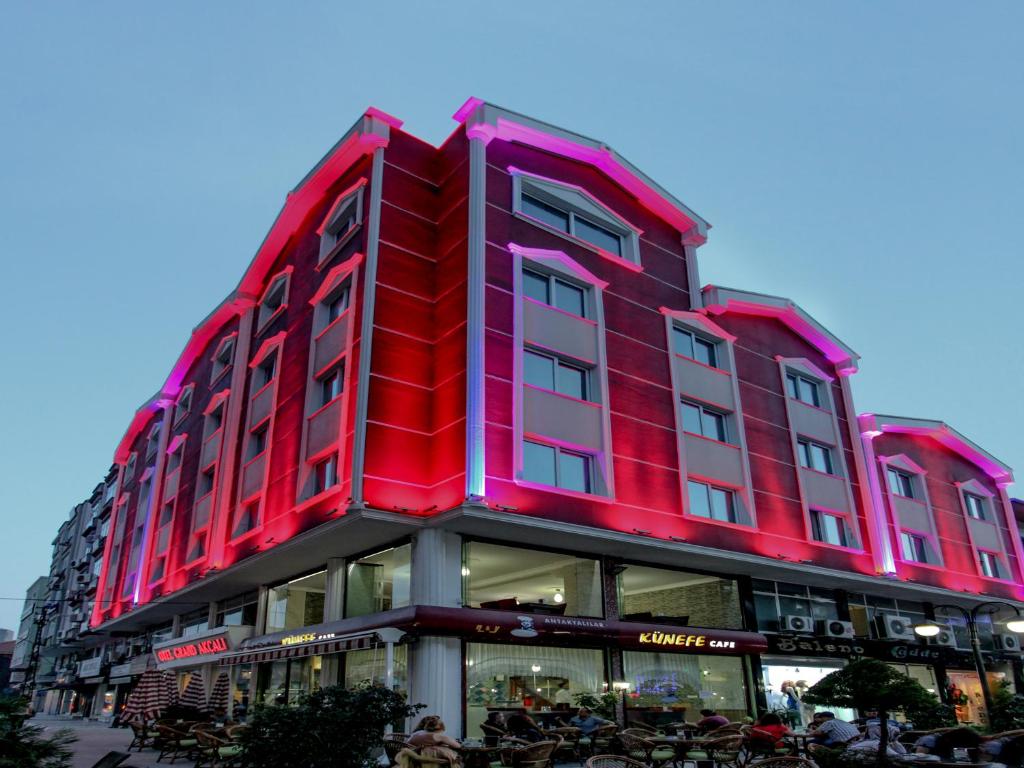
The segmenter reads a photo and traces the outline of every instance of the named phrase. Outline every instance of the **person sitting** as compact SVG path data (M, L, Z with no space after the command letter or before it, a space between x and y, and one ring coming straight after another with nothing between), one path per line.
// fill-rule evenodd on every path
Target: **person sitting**
M531 742L543 741L544 737L538 724L527 714L525 710L520 710L509 715L506 719L506 727L508 732L511 736Z
M729 723L729 719L710 709L700 709L701 719L696 722L696 726L700 734L705 734Z
M451 766L459 765L460 757L457 751L461 746L459 742L445 733L445 725L439 716L431 715L423 718L406 741L417 749L421 757L447 762Z
M596 729L609 722L601 718L597 717L586 707L581 707L576 715L569 719L569 726L578 728L583 736L591 736Z
M748 746L755 750L772 752L784 746L782 739L786 736L792 735L792 731L783 722L779 715L769 712L761 716L751 729L748 736Z
M860 731L850 723L840 720L830 711L814 713L810 729L814 734L811 740L811 744L823 748L833 749L844 747L860 737Z
M960 727L940 733L935 740L934 745L929 752L947 760L954 758L954 750L963 749L971 750L975 753L972 758L976 755L980 745L984 739L981 735L972 729L964 727Z
M990 760L994 768L1002 766L1006 768L1020 768L1024 763L1024 736L1007 736L1009 737L987 740L982 746L983 755L978 758L982 761Z
M864 738L847 745L846 749L857 752L868 752L877 754L880 744L881 724L878 718L868 721ZM900 728L891 720L888 729L888 737L886 753L890 757L898 757L906 753L906 749L903 744L899 742Z
M481 725L481 729L484 731L485 737L484 741L487 746L497 746L501 736L506 733L506 723L503 713L499 711L489 711L486 720Z

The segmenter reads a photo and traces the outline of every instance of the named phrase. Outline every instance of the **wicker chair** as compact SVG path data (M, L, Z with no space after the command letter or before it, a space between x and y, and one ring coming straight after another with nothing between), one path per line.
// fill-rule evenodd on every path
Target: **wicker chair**
M762 731L757 731L755 726L743 725L740 730L740 734L745 738L746 759L748 763L753 757L772 758L790 755L796 755L798 751L796 744L791 741L783 740L784 746L777 746L777 742L767 733Z
M628 732L630 728L618 735L619 741L626 756L633 760L658 768L667 763L674 763L676 759L675 749L668 747L660 747L648 739Z
M480 727L484 734L484 740L487 745L495 745L504 737L508 734L502 729L496 726L486 723L481 723Z
M156 762L161 762L164 757L170 756L170 764L180 757L189 758L195 753L198 743L195 737L187 732L171 726L157 724L156 729L156 738L153 746L160 752Z
M398 755L403 749L416 750L415 746L409 743L405 739L407 738L405 734L390 734L384 739L383 747L390 766L396 765Z
M198 743L195 753L196 759L195 768L203 768L207 766L211 768L218 768L222 766L228 766L239 759L240 747L236 744L232 744L230 740L213 729L200 728L193 730Z
M589 743L590 749L593 754L605 754L612 751L612 743L616 736L618 729L618 725L613 723L608 723L597 728L590 734ZM583 737L582 741L588 737Z
M553 729L548 732L562 739L561 742L556 748L554 754L554 758L563 758L568 757L577 762L581 759L581 746L582 732L579 728L566 726Z
M145 722L131 721L128 724L133 734L133 738L127 749L129 752L134 748L141 752L143 748L152 745L153 739L153 734L148 728Z
M743 723L731 722L708 732L707 736L714 737L718 737L740 732L744 725Z
M805 758L793 755L786 756L774 757L760 760L755 763L759 768L763 767L768 768L815 768L815 763ZM876 761L872 756L872 762Z
M406 748L399 751L396 757L396 763L403 768L420 768L424 766L450 765L446 759L421 755L412 748Z
M745 756L744 749L744 739L742 735L735 733L703 743L703 748L708 760L712 761L718 768L741 768Z
M551 740L538 742L513 750L511 754L511 768L549 768L554 752L562 741Z
M637 761L625 756L602 754L604 755L596 755L588 759L585 764L585 768L647 768L646 764Z
M640 722L634 722L629 725L629 729L632 729L640 731L650 735L657 735L660 733L658 729L646 723Z

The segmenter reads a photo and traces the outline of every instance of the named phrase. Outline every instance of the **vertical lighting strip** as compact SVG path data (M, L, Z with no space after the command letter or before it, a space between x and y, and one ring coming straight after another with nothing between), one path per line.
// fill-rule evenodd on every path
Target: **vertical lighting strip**
M470 501L481 501L485 495L485 262L486 236L485 222L486 212L486 148L493 135L493 128L485 124L467 124L466 132L469 139L469 195L467 297L467 415L466 438L466 498Z
M379 146L374 149L372 162L366 255L360 334L359 368L357 382L352 463L351 495L353 504L361 506L364 502L364 474L370 375L380 230L384 152L384 146Z
M877 539L877 552L875 559L884 575L896 576L895 560L888 528L885 500L878 471L878 463L872 440L882 434L873 417L869 415L860 415L858 421L865 462L865 473L872 502L868 509L869 521Z

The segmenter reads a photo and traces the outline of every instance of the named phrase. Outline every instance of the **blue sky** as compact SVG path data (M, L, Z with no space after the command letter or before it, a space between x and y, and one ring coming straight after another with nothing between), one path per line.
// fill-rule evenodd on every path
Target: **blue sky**
M369 104L405 119L407 129L436 144L450 132L452 113L470 94L606 141L715 225L700 255L703 280L792 297L864 357L854 388L857 409L945 420L1024 473L1020 296L1024 91L1024 5L1008 2L809 3L557 2L481 3L26 3L5 5L0 28L0 253L6 290L0 311L8 335L0 380L0 500L7 546L0 561L0 597L17 597L49 564L49 543L68 510L99 482L133 410L158 388L191 329L234 285L290 189ZM0 627L16 625L19 603L0 599Z

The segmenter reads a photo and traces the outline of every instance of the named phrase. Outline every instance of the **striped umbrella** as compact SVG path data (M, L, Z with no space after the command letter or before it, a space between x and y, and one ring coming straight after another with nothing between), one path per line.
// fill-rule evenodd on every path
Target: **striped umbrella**
M205 688L201 673L197 672L191 675L187 684L178 702L181 707L186 707L195 709L202 712L207 711L207 700Z
M135 688L129 696L122 713L122 719L126 721L156 718L169 704L165 694L164 675L155 669L150 669L143 674Z
M216 714L226 713L229 705L230 687L229 675L226 670L221 670L218 674L209 698L209 711Z
M162 676L161 693L165 708L173 706L177 704L179 700L179 693L176 675L170 671L163 671Z

